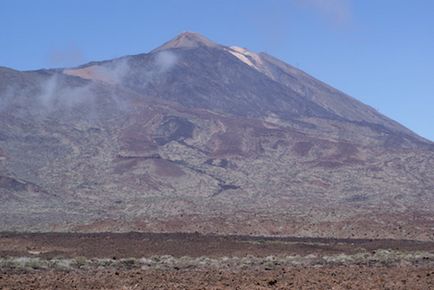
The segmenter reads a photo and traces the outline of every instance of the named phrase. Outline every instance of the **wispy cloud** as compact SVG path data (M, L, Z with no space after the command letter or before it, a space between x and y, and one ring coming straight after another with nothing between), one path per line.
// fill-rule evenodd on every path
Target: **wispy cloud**
M172 68L176 63L177 61L177 57L173 52L169 51L161 51L156 57L156 64L160 72L165 72Z
M35 78L39 76L39 81L32 86L24 86L11 82L0 87L0 113L6 112L15 109L23 110L36 118L44 118L53 113L60 112L67 114L78 111L82 115L87 115L92 119L98 118L100 104L106 105L110 103L117 109L125 111L132 109L131 101L128 97L123 95L118 86L128 85L129 77L135 79L142 84L144 89L151 82L165 76L178 62L178 56L170 51L161 51L146 65L136 65L127 58L122 58L111 61L84 67L67 69L62 72L51 72L50 76L34 74ZM70 75L82 78L81 82L71 79ZM104 84L114 85L110 87L104 87Z
M85 59L83 51L74 45L73 45L68 46L68 47L60 49L55 49L50 52L48 58L50 65L57 66L63 66L61 67L70 66L74 66L82 63L86 60Z
M328 20L338 25L343 25L348 23L351 21L352 17L351 5L350 0L296 0L298 4L309 9L311 9L320 14Z

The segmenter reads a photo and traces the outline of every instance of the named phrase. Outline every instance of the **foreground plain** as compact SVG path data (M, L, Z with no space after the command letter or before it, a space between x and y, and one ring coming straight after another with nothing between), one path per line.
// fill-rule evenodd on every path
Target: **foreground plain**
M262 289L266 288L285 289L432 289L434 285L434 243L428 242L388 240L344 240L301 238L278 238L189 234L159 234L137 233L113 234L109 233L87 234L64 234L58 233L32 234L1 233L0 238L0 289L187 289Z

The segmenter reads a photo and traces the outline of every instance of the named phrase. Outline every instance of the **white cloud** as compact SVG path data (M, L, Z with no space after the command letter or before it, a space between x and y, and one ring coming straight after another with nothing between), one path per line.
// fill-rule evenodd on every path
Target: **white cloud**
M160 72L165 72L172 68L176 63L177 61L177 57L173 52L167 51L161 51L156 57L156 64Z
M72 66L84 62L85 58L82 50L74 45L61 49L55 49L49 53L49 62L51 65L58 66Z
M319 13L336 24L343 24L347 23L351 20L352 16L351 5L350 0L296 0L299 4L315 11Z

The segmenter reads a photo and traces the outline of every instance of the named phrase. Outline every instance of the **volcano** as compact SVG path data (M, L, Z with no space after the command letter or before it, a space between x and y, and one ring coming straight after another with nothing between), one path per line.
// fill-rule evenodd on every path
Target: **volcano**
M92 232L98 231L191 232L222 234L299 236L345 238L383 238L434 240L434 144L368 106L272 56L239 47L220 45L197 33L185 32L148 53L89 63L78 67L24 71L0 67L0 231L69 231Z

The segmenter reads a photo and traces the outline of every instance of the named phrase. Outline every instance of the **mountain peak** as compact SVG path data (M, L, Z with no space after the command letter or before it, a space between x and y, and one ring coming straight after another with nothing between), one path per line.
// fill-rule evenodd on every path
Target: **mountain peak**
M204 36L198 33L194 32L182 32L174 38L156 49L153 51L158 51L167 49L176 48L191 48L203 46L210 47L215 47L219 45L215 43Z

